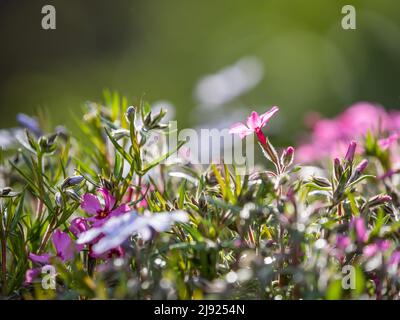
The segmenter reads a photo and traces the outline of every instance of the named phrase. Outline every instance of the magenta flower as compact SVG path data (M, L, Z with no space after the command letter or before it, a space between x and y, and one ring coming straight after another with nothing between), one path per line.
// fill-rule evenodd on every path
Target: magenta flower
M382 148L387 148L396 141L396 134L400 129L400 117L398 112L386 112L381 106L372 104L365 102L360 102L351 106L334 119L317 119L313 124L312 131L310 139L301 145L297 150L297 160L303 162L311 162L319 160L323 157L335 157L344 153L350 141L355 140L360 145L356 153L362 152L363 146L364 136L369 132L377 136L383 132L388 132L388 138L378 141Z
M346 249L351 243L351 239L347 236L338 234L336 238L336 247L343 250L347 250Z
M34 263L41 266L51 264L51 259L56 258L64 262L71 261L74 257L75 253L79 252L81 250L81 246L76 246L75 244L69 236L68 233L56 230L52 237L52 242L54 246L56 252L55 256L49 253L45 253L40 255L29 253L28 258ZM27 270L25 277L25 282L30 283L40 274L41 268L33 268Z
M391 256L389 260L389 266L396 266L400 264L400 251L398 250L396 251L394 251Z
M86 194L83 196L83 200L81 204L81 208L86 212L93 216L89 218L86 220L92 222L94 227L100 226L103 224L111 217L120 215L130 211L130 207L126 204L123 204L116 208L116 201L115 199L106 188L99 188L98 191L101 195L101 199L91 194Z
M88 230L89 228L89 227L86 220L83 218L80 217L73 219L71 222L69 229L76 237L79 237L80 234Z
M268 111L260 116L259 116L257 112L253 111L247 119L246 124L241 123L237 123L230 128L229 133L232 134L238 134L242 139L246 136L253 133L257 135L258 139L264 146L266 142L266 138L263 133L261 129L265 126L273 115L279 111L278 107L274 106Z
M362 243L366 242L368 239L368 235L364 220L363 218L359 217L355 217L351 220L350 225L350 227L355 229L357 240Z
M400 135L397 133L393 133L386 138L380 139L378 142L379 146L384 150L386 150L399 139Z
M56 255L55 257L59 258L63 262L72 260L76 251L75 245L67 233L59 230L56 230L52 236L52 240L54 247L56 251ZM29 259L33 262L40 264L50 264L50 259L55 256L48 253L45 253L41 255L37 255L32 253L29 254Z
M364 256L368 258L369 258L380 252L382 252L382 253L386 251L390 248L391 244L392 243L388 240L379 240L374 243L368 245L364 247L363 252Z

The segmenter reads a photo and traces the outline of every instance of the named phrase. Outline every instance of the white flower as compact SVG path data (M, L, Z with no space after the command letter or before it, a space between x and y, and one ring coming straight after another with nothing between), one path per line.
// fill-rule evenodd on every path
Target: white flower
M108 221L98 228L93 228L81 234L76 242L79 244L89 243L101 235L103 236L93 247L94 253L99 255L122 244L126 239L133 235L138 234L145 240L149 240L152 234L152 230L159 232L168 231L175 222L179 222L183 223L188 221L188 216L186 212L182 211L151 213L147 211L142 215L138 215L135 211L131 211L120 216L110 218Z

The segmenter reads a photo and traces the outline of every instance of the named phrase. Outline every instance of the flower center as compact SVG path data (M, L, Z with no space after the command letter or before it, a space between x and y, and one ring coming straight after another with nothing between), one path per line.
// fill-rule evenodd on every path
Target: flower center
M97 214L97 218L99 219L103 219L107 217L109 212L106 210L100 210L102 211L98 211Z

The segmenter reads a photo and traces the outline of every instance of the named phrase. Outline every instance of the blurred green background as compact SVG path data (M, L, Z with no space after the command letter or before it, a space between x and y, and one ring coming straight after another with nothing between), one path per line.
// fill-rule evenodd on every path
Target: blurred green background
M17 112L33 113L39 108L49 109L55 123L66 124L71 123L70 113L79 112L83 102L87 100L101 101L103 89L117 90L133 101L142 96L152 103L161 100L168 101L176 107L176 117L180 127L196 126L211 121L237 121L242 119L233 111L242 110L243 115L253 108L261 112L271 105L281 106L281 113L273 128L284 133L283 140L291 141L302 128L305 114L310 111L318 111L327 116L336 114L349 104L360 100L378 102L390 109L400 108L399 84L400 72L400 2L396 0L323 1L313 0L264 0L246 1L228 0L143 0L139 1L73 0L0 0L0 72L0 127L14 126ZM256 59L262 73L254 85L221 106L202 106L195 93L198 81L206 75L215 73L245 57ZM50 3L56 7L57 30L48 31L41 29L41 7ZM357 30L343 30L341 26L341 7L346 4L353 4L357 11Z

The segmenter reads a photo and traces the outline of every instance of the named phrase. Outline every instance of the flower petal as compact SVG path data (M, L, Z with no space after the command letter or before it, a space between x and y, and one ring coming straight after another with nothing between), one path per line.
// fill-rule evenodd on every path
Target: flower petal
M89 227L87 223L86 219L79 217L72 220L70 225L69 230L77 237L83 232L87 231Z
M83 196L83 200L81 204L81 208L86 212L93 215L102 210L101 204L100 203L97 197L91 194L86 194Z
M116 200L115 199L111 194L110 191L105 188L99 188L98 191L99 192L101 193L104 199L105 204L104 211L109 211L113 209L115 205Z
M41 270L42 269L38 268L27 269L25 276L25 284L31 284L38 276L41 272Z
M268 111L260 116L261 122L261 127L265 126L265 125L273 115L279 111L279 108L275 106Z
M56 250L58 258L59 256L63 262L64 261L72 260L74 256L74 245L71 239L67 233L59 230L56 230L53 235L52 240Z
M253 111L249 117L248 116L247 122L247 126L251 129L255 130L256 128L260 128L262 123L260 118L257 112Z
M239 134L240 138L242 139L246 136L252 133L253 131L254 130L250 129L247 127L242 123L236 123L229 129L229 133L232 134Z
M50 254L46 253L41 255L37 255L32 253L29 253L28 257L32 262L40 264L48 264L50 261Z
M131 210L129 206L127 204L123 204L116 209L110 212L105 218L101 219L95 219L93 224L92 226L97 228L103 225L111 218L114 217L119 216Z

